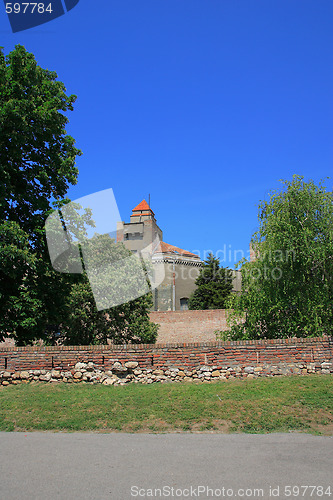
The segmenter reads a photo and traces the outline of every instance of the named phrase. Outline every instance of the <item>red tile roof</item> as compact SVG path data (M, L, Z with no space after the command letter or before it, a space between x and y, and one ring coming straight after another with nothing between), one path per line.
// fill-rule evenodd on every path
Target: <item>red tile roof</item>
M199 258L198 255L192 253L188 251L184 250L172 245L168 244L164 242L160 242L156 250L155 249L155 253L168 253L179 254L183 256L186 256Z
M148 210L150 212L154 213L146 201L147 200L144 200L136 206L132 211L144 211Z

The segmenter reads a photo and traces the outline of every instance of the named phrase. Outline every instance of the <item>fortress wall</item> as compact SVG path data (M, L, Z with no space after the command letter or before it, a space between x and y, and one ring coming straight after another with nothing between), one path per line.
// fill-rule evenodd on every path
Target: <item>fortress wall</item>
M197 310L175 311L155 311L150 313L150 320L160 325L157 341L158 343L177 342L204 342L216 340L216 331L224 331L228 329L226 319L226 311L221 309L216 310Z
M143 383L178 381L194 381L198 382L238 378L256 378L264 376L290 375L311 373L328 374L333 373L333 337L322 337L320 338L264 340L252 341L213 342L136 345L115 345L30 347L0 347L0 382L3 386L20 383L37 382L72 382L101 383L105 385L123 385L130 382Z

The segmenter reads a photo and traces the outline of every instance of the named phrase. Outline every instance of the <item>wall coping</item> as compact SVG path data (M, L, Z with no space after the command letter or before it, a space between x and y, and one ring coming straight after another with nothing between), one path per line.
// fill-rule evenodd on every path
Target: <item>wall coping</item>
M150 311L149 314L155 313L158 314L169 314L171 315L175 313L179 313L184 315L189 314L197 313L200 314L202 313L203 315L209 313L209 312L213 313L220 312L225 312L226 314L231 310L227 309L208 309L202 310L204 309L193 310L187 309L189 310L180 310L174 311L170 310L164 311Z
M305 344L314 344L320 342L328 342L333 344L333 337L329 336L324 336L320 337L316 337L298 338L296 337L280 339L266 339L252 340L230 341L222 341L182 343L181 342L173 343L139 344L116 344L104 345L100 344L96 345L70 345L48 346L30 346L16 347L10 346L4 347L0 347L0 353L3 352L7 353L12 352L48 352L71 351L78 351L82 350L91 351L96 351L100 350L109 351L141 351L147 349L184 348L201 347L205 347L252 346L290 345Z

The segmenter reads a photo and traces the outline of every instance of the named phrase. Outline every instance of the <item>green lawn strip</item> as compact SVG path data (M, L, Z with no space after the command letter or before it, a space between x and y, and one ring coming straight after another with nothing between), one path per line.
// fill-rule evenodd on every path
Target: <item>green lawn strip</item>
M333 376L314 375L301 377L280 377L252 380L240 380L211 383L180 383L144 385L134 384L119 387L82 384L21 384L16 386L0 387L0 430L13 431L51 430L56 431L94 431L161 432L184 431L248 432L259 433L272 432L303 431L315 433L333 433Z

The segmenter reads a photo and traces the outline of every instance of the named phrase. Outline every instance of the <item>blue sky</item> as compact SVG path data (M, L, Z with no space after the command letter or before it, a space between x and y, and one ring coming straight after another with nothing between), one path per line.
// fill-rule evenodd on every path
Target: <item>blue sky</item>
M166 242L190 250L208 251L232 250L232 256L224 264L234 267L234 250L241 250L246 254L251 235L257 228L258 200L269 198L269 191L280 188L279 179L291 179L294 173L318 181L332 174L332 91L333 3L328 0L133 0L82 1L67 14L39 27L13 34L4 10L0 12L1 44L7 54L18 42L34 53L40 66L56 71L69 92L79 96L67 129L84 153L77 161L79 172L78 184L68 190L71 200L112 187L123 220L129 221L131 209L150 193L151 204Z

